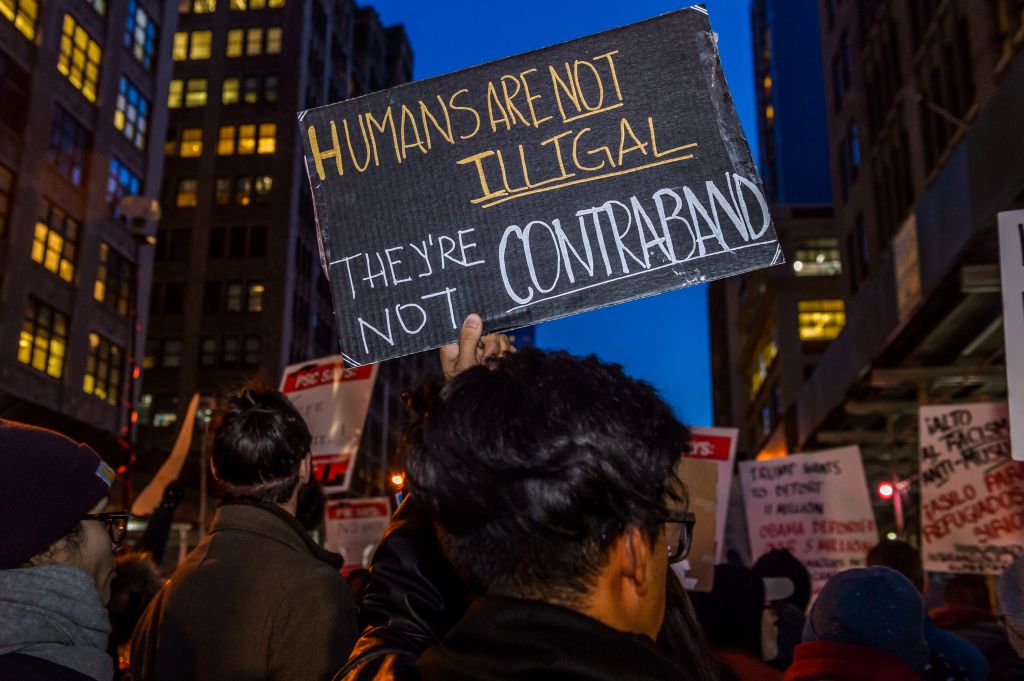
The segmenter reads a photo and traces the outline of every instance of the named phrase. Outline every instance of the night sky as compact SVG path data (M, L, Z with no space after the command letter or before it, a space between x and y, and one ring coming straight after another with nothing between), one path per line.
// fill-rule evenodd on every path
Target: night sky
M510 4L472 0L443 0L435 3L418 0L369 0L380 13L384 25L403 23L414 50L414 77L418 79L439 75L646 19L691 4L658 0L523 0ZM712 424L710 363L706 286L685 289L544 324L537 328L537 345L546 348L563 348L577 354L595 353L602 358L623 364L631 375L647 380L657 387L682 420L694 425ZM756 126L748 1L742 0L707 0L706 5L716 32L725 72L743 126L756 153Z

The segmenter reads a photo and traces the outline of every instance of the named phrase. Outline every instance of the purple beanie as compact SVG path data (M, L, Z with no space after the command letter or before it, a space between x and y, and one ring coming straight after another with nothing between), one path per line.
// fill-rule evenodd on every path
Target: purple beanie
M53 431L0 419L0 570L19 567L71 532L79 521L106 495L114 478L114 473L93 450Z

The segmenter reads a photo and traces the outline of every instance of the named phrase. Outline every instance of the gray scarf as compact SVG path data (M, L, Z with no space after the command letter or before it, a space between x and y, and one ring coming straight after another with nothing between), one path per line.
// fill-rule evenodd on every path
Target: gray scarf
M62 565L46 565L0 571L0 655L19 653L41 658L72 669L100 681L110 681L113 677L113 662L106 650L111 627L108 614L92 580L85 572L73 567Z

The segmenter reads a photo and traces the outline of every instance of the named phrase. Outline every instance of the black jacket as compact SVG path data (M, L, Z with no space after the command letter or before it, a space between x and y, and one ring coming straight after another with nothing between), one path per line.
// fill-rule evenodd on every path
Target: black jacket
M623 633L575 611L537 601L489 597L475 600L466 615L450 632L441 646L425 651L418 664L425 681L531 680L572 681L667 680L675 681L692 678L689 672L679 667L648 638L640 635Z
M4 681L95 681L92 677L51 661L41 658L19 653L15 653L0 656L0 678Z

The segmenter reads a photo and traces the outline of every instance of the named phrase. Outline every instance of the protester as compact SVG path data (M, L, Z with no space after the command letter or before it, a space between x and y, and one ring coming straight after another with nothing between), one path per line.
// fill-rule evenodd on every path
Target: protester
M793 587L793 593L784 599L770 600L769 607L774 616L777 633L775 641L777 654L770 662L771 666L784 670L791 664L794 647L801 642L806 612L810 602L811 590L811 579L808 570L792 553L785 549L773 549L759 558L753 566L753 571L763 578L784 578L789 580Z
M991 669L990 681L1017 681L1024 678L1024 557L1019 557L1008 566L997 582L997 592L1006 630L1011 644L1016 652L1016 657L1003 657Z
M985 577L978 575L956 575L945 584L943 606L928 613L937 626L970 642L981 651L992 669L1004 658L1016 658L1017 654L1010 643L1006 629L1000 625L992 611L990 593Z
M0 419L0 607L0 680L84 680L111 681L115 669L107 651L110 624L105 605L110 599L115 547L124 539L128 513L107 512L109 489L115 474L93 450L51 431Z
M134 551L117 556L115 576L111 586L111 598L107 607L110 617L112 628L108 650L115 662L115 679L129 678L131 640L134 628L148 605L159 591L164 583L150 553Z
M462 343L442 363L449 375L459 374L423 402L427 412L408 429L407 484L411 492L381 544L371 568L371 586L363 605L377 621L360 642L344 678L504 679L509 678L610 679L689 679L692 674L655 646L665 615L669 557L686 550L681 488L674 467L690 435L650 386L627 378L619 367L568 355L530 350L488 361L500 348L479 343L480 320L474 314L463 328ZM478 593L462 616L457 605L468 589ZM409 575L417 591L437 596L426 599L409 595ZM442 553L430 531L437 527ZM451 626L446 635L434 628ZM424 568L433 574L422 581ZM394 651L405 648L404 660Z
M195 548L149 606L135 631L131 656L134 681L185 679L328 679L345 662L357 634L354 605L345 580L340 576L341 557L318 547L295 517L299 485L311 477L310 432L300 415L282 393L252 385L229 399L213 421L211 469L221 489L221 501L207 538Z
M764 663L766 652L763 648L762 630L766 601L765 581L749 568L727 564L715 565L713 589L708 593L694 592L691 597L695 611L710 644L712 654L719 663L741 681L771 681L782 678L782 672Z
M966 640L939 628L927 615L924 621L924 634L933 658L933 666L950 665L961 668L972 681L984 681L988 675L988 664L984 656L978 648ZM923 569L919 552L904 541L896 540L884 540L870 549L866 556L866 565L871 566L884 566L897 571L909 580L921 595L925 589Z
M794 651L794 661L785 674L785 681L914 681L923 678L929 661L929 649L923 631L924 613L923 603L914 585L897 571L885 567L852 568L833 576L825 585L815 601L807 618L802 642Z

